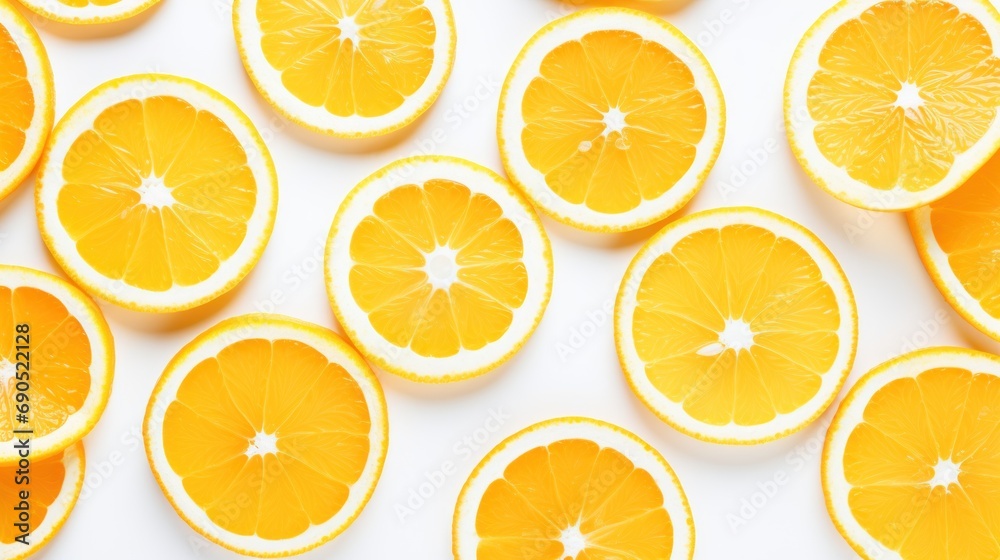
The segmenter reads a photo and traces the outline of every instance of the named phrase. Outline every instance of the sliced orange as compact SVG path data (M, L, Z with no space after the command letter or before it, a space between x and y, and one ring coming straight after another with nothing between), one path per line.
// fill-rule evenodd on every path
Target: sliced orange
M688 560L694 557L694 527L687 498L672 469L657 451L633 434L611 424L585 418L559 418L533 425L503 441L481 461L465 484L458 499L453 524L453 552L456 560L504 560L531 558L550 560L610 560L620 558L632 560Z
M47 545L60 530L73 510L82 489L85 472L85 458L83 442L78 442L46 459L32 461L29 467L30 475L24 484L16 484L19 467L15 465L0 467L0 560L21 560L34 555ZM27 502L28 520L27 532L14 524L24 523L19 515L24 509L21 502ZM21 492L28 492L28 500L22 500Z
M75 281L96 296L134 310L161 312L184 310L214 299L239 283L259 259L273 227L277 202L277 180L270 154L252 123L230 100L198 82L173 76L147 74L116 79L97 87L69 110L56 127L40 168L36 196L36 209L42 236L53 256Z
M364 180L348 196L335 217L326 251L327 288L338 320L366 358L387 370L414 380L429 382L452 381L484 373L506 361L521 347L539 323L551 293L552 259L548 238L531 206L505 181L488 169L457 158L421 157L397 161Z
M996 514L1000 492L1000 365L1000 357L958 348L932 348L900 356L873 369L851 389L838 411L828 433L823 456L822 479L828 509L840 533L864 559L897 558L902 560L987 559L1000 557L1000 518Z
M878 210L908 210L938 199L959 187L1000 147L1000 61L994 49L1000 41L1000 12L987 0L843 0L826 12L803 37L791 61L785 88L786 122L794 153L815 182L841 200L857 206Z
M387 416L382 388L365 362L344 341L325 328L275 315L249 315L226 320L198 336L178 353L164 371L150 399L143 425L147 455L157 481L179 515L195 530L216 543L243 554L262 557L287 556L304 552L334 538L350 525L370 498L381 472L387 448Z
M40 156L53 123L54 101L52 72L46 51L37 34L26 19L8 2L0 3L0 101L0 197L0 201L13 191L33 169Z
M109 23L125 19L136 15L150 8L161 0L20 0L27 8L40 15L59 22L71 24L98 24Z
M505 168L512 179L534 203L557 220L588 230L601 231L631 230L661 220L684 205L700 188L721 150L725 126L725 104L714 71L697 47L670 23L643 12L619 8L593 8L559 19L540 30L521 51L508 75L501 94L497 133Z
M29 437L32 460L38 460L58 453L90 432L104 411L111 391L115 357L111 333L100 310L90 298L74 286L52 275L25 268L0 265L0 465L19 461L18 439ZM17 407L24 402L18 393L26 393L30 403L26 423Z
M626 378L639 398L667 423L693 437L717 443L748 444L772 440L796 432L815 419L830 405L852 367L857 343L857 312L852 290L836 259L816 236L798 224L776 214L753 208L725 208L697 213L667 225L640 250L625 274L615 308L615 334L618 353Z
M1000 340L1000 265L996 257L1000 249L1000 156L994 156L971 178L961 188L941 199L911 212L908 216L911 231L920 255L935 284L952 306L967 320L991 337Z
M455 54L455 28L449 0L342 0L318 2L313 0L235 0L233 10L234 24L239 51L245 67L258 90L280 113L297 123L315 131L341 137L363 137L384 134L407 125L428 109L441 93L451 71Z

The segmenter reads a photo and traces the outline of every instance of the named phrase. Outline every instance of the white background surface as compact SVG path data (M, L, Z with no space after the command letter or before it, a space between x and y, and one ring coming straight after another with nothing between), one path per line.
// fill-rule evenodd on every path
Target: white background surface
M102 304L115 335L118 363L111 401L99 425L87 439L88 477L84 495L64 529L40 557L48 559L231 559L239 557L201 539L174 513L154 482L141 446L141 420L149 394L167 361L184 343L222 318L275 306L276 311L333 327L320 265L322 244L339 201L356 182L394 159L423 151L459 155L500 170L494 130L499 86L522 44L545 23L576 8L554 0L452 0L459 30L455 70L442 96L425 117L386 143L354 145L332 142L283 123L254 90L240 63L233 38L230 0L164 0L160 6L122 27L83 32L31 17L52 57L57 91L57 119L82 95L104 81L126 74L155 71L179 74L203 81L234 100L257 123L277 163L281 192L275 232L259 266L233 293L199 310L170 316L145 316ZM610 320L601 319L632 256L656 228L616 237L583 234L545 220L553 245L556 269L552 301L538 331L515 360L486 378L450 387L422 387L382 374L390 412L390 450L382 480L362 516L340 538L302 558L357 560L399 558L440 559L450 557L451 515L459 489L479 458L503 437L537 421L561 415L588 415L620 424L644 437L674 465L691 501L697 529L697 559L783 560L855 558L827 518L819 480L819 453L828 415L796 436L761 447L733 449L696 442L663 425L629 393L615 356ZM833 0L678 0L662 14L698 42L715 68L728 102L728 130L721 156L704 189L683 212L728 205L754 205L777 211L810 227L833 249L855 288L861 317L858 359L850 381L905 347L954 344L995 351L996 347L953 313L925 275L901 216L871 214L835 201L808 180L790 153L781 123L781 89L792 50L807 27ZM0 204L0 261L56 271L37 233L32 179ZM395 509L446 461L455 464L454 473L402 522ZM744 508L746 525L731 526L743 503L775 476L787 482L756 511ZM485 430L492 410L509 416L495 433ZM474 450L462 441L477 435L486 442ZM732 181L743 166L745 181ZM574 341L582 347L559 354Z

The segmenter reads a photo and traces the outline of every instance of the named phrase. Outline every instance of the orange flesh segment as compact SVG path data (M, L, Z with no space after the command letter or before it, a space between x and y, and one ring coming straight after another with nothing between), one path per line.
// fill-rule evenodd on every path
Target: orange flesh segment
M654 261L641 281L632 329L638 356L646 365L647 378L667 399L680 404L689 415L707 424L751 426L769 422L779 414L791 413L815 396L838 354L841 319L835 294L811 256L796 243L755 225L734 225L692 233ZM722 344L724 334L736 320L754 335L749 347Z
M27 490L29 494L30 524L33 530L43 523L51 506L59 495L65 480L66 471L64 463L64 451L39 461L33 461L30 467L30 484L21 485L15 484L17 465L0 467L0 544L12 545L21 533L13 525L18 522L17 513L13 508L21 502L19 492ZM29 537L29 543L36 542Z
M817 121L814 136L819 150L827 159L856 180L876 189L898 188L917 193L940 183L950 171L957 157L980 141L994 121L1000 101L1000 59L994 56L994 45L981 22L947 2L939 0L896 0L877 3L860 16L841 25L830 37L819 55L820 70L812 77L807 94L809 114Z
M583 439L567 439L527 451L509 464L502 477L492 482L484 493L476 515L476 530L480 540L477 552L478 560L511 560L528 557L544 560L562 560L575 551L577 559L597 559L626 558L640 560L669 558L673 547L674 531L672 520L664 507L662 491L648 471L637 467L620 452ZM563 538L568 530L582 536L583 549L567 551L566 544L574 544Z
M39 289L27 287L10 288L0 285L0 371L4 373L0 388L0 441L11 441L14 437L13 430L26 428L24 424L15 421L16 389L15 364L26 361L24 355L18 356L17 344L23 344L23 340L16 340L16 325L28 324L30 328L28 343L29 348L31 412L28 427L34 430L33 437L41 437L62 427L69 417L82 408L90 392L92 355L90 341L81 324L57 298Z
M955 368L939 368L926 371L913 378L907 377L892 381L877 391L866 406L863 421L854 428L847 441L843 462L846 480L852 487L848 496L850 509L858 523L874 538L906 559L985 559L1000 556L1000 521L998 501L1000 494L1000 433L1000 380L996 376ZM956 478L946 487L934 481L936 468L942 460L957 464Z
M227 346L215 357L201 362L187 375L165 413L163 428L164 451L171 467L182 480L187 495L223 529L244 536L254 535L266 539L289 539L331 519L346 503L352 485L359 480L369 457L371 420L363 391L346 370L306 344L292 340L247 339Z
M436 28L433 16L422 0L386 0L378 2L359 0L341 0L318 2L303 0L258 0L256 15L262 31L261 48L269 64L280 73L284 87L302 102L341 117L353 116L374 117L384 115L398 108L425 83L433 65Z
M27 77L27 69L23 55L7 29L0 24L0 97L3 101L0 105L0 172L6 170L16 160L23 150L26 142L26 133L31 123L35 109L35 100L33 91Z
M935 240L947 257L949 266L964 288L991 317L1000 318L1000 283L996 282L996 274L1000 249L1000 183L997 179L1000 175L1000 158L994 157L957 191L929 205L931 226Z
M505 216L498 203L484 194L471 192L466 186L448 180L433 180L421 185L407 185L395 188L376 201L373 214L363 219L352 235L350 249L354 264L350 273L351 293L375 330L392 344L410 348L420 356L445 357L455 355L461 350L477 350L501 338L513 321L514 311L522 305L527 294L528 276L523 260L523 241L517 226ZM451 286L435 285L428 273L439 274L441 267L452 274Z
M179 286L192 286L210 278L241 246L256 203L257 183L248 165L245 150L226 124L213 114L196 108L177 97L161 96L121 102L105 110L95 120L94 127L77 137L64 160L62 171L65 184L58 194L57 205L59 220L75 244L79 255L101 275L141 289L160 292Z
M602 213L619 214L636 208L644 201L659 198L683 177L692 166L707 123L707 109L690 68L666 47L628 31L595 31L556 47L543 58L539 76L531 81L520 104L525 126L520 136L529 164L544 175L547 184L559 197Z

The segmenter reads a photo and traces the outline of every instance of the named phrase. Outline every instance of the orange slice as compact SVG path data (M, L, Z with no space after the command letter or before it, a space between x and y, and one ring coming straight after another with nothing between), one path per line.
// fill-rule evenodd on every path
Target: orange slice
M385 134L407 125L428 109L441 93L454 63L456 34L450 3L446 0L315 1L311 0L236 0L233 9L234 24L239 51L245 67L258 90L280 113L297 123L318 132L340 137L364 137Z
M911 231L920 255L935 284L956 311L987 335L1000 340L1000 278L996 255L1000 248L1000 157L995 156L958 190L931 204L912 211L908 216Z
M110 23L132 17L154 6L159 0L19 0L29 9L42 16L62 23L75 24L99 24Z
M841 405L829 430L823 455L822 476L827 507L839 531L862 559L897 558L902 560L981 559L1000 557L1000 519L995 515L1000 487L1000 431L1000 357L958 348L932 348L900 356L873 369L852 388Z
M994 49L1000 42L1000 14L988 0L843 0L831 8L806 33L793 56L785 87L785 110L788 133L795 154L814 182L844 202L874 210L908 210L938 199L959 187L1000 147L1000 61Z
M459 495L453 523L453 549L455 560L505 560L519 558L598 560L625 558L632 560L688 560L694 557L694 527L686 496L672 469L658 452L636 436L616 426L587 418L562 418L541 422L508 438L491 451L475 469Z
M502 90L498 121L498 137L505 168L514 183L540 208L561 222L592 231L619 231L635 229L663 219L691 199L703 183L721 149L725 126L725 103L712 67L694 44L670 23L643 12L619 8L595 8L578 12L547 25L528 42L515 61Z
M0 2L0 99L4 100L0 106L0 201L22 183L40 157L53 122L54 102L52 70L44 47L35 31L12 5Z
M0 560L22 560L34 555L42 549L56 536L67 520L81 493L85 472L85 458L83 442L77 442L64 450L43 460L33 460L29 467L30 475L24 484L15 484L19 467L15 465L0 467L0 531ZM22 502L27 502L29 515L26 528L14 526L23 522L19 515L23 509ZM21 492L28 492L28 500L22 500Z
M82 438L94 427L105 409L110 394L114 369L114 352L112 335L99 308L88 296L72 285L52 275L25 268L0 265L0 465L16 463L19 459L18 439L30 437L31 460L36 461L58 453ZM19 393L27 394L30 404L25 423L17 406L23 404ZM31 430L29 437L15 430Z
M39 170L36 210L43 239L56 260L75 281L96 296L131 309L156 312L178 311L206 303L234 287L259 260L273 227L277 202L277 180L271 156L251 121L230 101L210 88L185 78L148 74L122 78L102 84L77 103L58 123Z
M335 217L325 254L328 290L337 317L351 339L368 359L388 371L415 380L429 382L454 381L483 373L500 365L520 349L540 321L551 292L552 260L549 241L534 211L508 183L488 169L458 158L422 157L396 161L363 181L348 196Z
M638 252L624 277L615 308L615 336L620 361L628 381L639 398L664 421L692 437L717 443L748 444L772 440L802 429L828 408L852 368L857 342L857 312L852 290L835 258L816 236L801 226L776 214L753 208L726 208L697 213L667 225Z
M365 362L331 330L277 315L248 315L224 321L195 338L174 357L159 380L150 399L143 425L147 456L158 483L178 514L195 530L216 543L243 554L262 557L288 556L309 550L337 536L350 525L370 498L381 472L387 447L387 416L382 388Z

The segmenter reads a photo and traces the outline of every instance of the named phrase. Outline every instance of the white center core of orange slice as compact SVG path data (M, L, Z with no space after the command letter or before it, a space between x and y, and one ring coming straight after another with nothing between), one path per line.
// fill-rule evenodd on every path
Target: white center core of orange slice
M245 453L249 457L260 456L268 454L276 454L278 450L277 447L277 436L274 434L267 434L263 432L258 432L253 439L250 440L249 445Z
M718 341L713 343L708 344L697 351L697 354L704 356L716 356L728 349L737 351L750 349L754 343L754 335L749 324L741 319L727 319L723 330L719 335Z
M457 280L458 267L456 262L457 252L449 247L438 247L426 256L426 260L425 271L433 288L448 290Z
M724 330L719 334L719 342L728 349L738 350L745 350L751 348L754 342L754 334L751 329L749 324L741 319L727 319Z
M917 85L907 82L902 84L901 88L897 93L897 98L894 104L896 106L902 108L906 111L915 110L923 106L924 101L920 94L920 89Z
M175 201L169 189L160 178L150 176L145 179L137 190L140 195L140 203L148 207L160 208L173 205Z
M607 136L614 132L621 133L626 125L626 114L622 112L619 108L615 107L608 110L603 117L603 122L605 126L604 136Z
M930 482L932 487L942 486L947 490L951 484L957 484L959 480L960 466L949 459L947 460L940 460L934 468L934 476Z
M16 366L5 358L0 357L0 387L6 387L11 379L15 379L17 370Z
M352 16L346 16L338 21L337 26L340 31L340 40L345 41L350 40L353 46L357 46L359 38L360 27Z
M573 526L564 530L560 537L560 541L564 548L563 557L574 558L587 547L586 539L578 526Z

